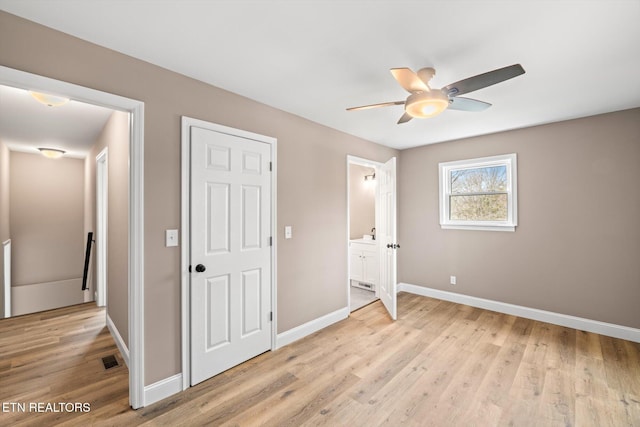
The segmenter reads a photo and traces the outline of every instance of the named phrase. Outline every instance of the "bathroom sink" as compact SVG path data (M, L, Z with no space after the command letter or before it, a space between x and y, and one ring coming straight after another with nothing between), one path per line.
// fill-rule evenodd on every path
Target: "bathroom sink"
M358 243L373 244L371 245L376 244L376 240L370 239L372 238L368 239L361 238L359 239L351 239L350 242L354 243Z

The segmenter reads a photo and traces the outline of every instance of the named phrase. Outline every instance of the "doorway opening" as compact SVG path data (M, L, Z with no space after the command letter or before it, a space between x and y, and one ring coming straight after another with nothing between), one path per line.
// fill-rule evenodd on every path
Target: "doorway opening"
M87 193L86 153L70 153L64 142L60 142L55 132L38 112L50 113L47 107L43 107L32 100L27 91L0 85L0 115L15 118L10 110L15 111L26 104L27 108L19 114L31 123L28 127L6 125L4 116L0 125L0 138L9 158L7 169L0 171L3 180L7 180L10 195L3 198L9 209L8 221L4 221L3 233L8 233L11 239L10 260L2 267L12 272L7 288L12 309L4 313L5 318L60 308L91 301L90 292L85 291L85 285L90 285L93 275L87 275L88 281L83 280L83 263L89 256L85 253L86 227L91 218ZM68 150L62 158L52 159L41 155L36 147L39 138L55 141L52 145ZM66 111L63 118L59 113L54 126L82 128ZM96 122L96 129L111 111L104 109ZM85 105L74 105L74 108L85 110ZM86 129L95 129L91 124Z
M397 257L396 250L400 248L396 240L397 233L396 216L396 158L394 157L383 163L348 155L347 160L347 194L348 198L347 211L347 242L349 255L347 273L347 296L348 305L351 309L352 296L351 292L353 281L358 282L358 289L370 285L375 288L375 297L379 298L388 312L392 320L397 320ZM367 222L371 223L370 215L365 217L363 225L352 225L356 215L351 215L352 187L369 181L375 181L375 225L370 232L366 232ZM356 176L352 180L350 172L352 164L355 172L359 169L354 166L360 166L374 170L375 176L366 175L361 179ZM359 191L356 186L354 192Z
M350 158L347 163L348 173L347 179L348 193L348 236L349 272L348 301L350 313L380 299L379 298L379 280L380 276L379 259L379 249L376 231L378 229L379 205L376 177L379 163L362 159Z
M62 97L70 100L110 109L126 117L126 132L129 142L124 153L128 160L123 168L125 180L125 198L128 206L124 208L125 223L128 223L128 232L124 239L125 254L123 279L125 283L124 300L119 304L121 313L126 313L126 322L121 328L127 339L115 336L114 339L119 346L124 360L129 364L129 402L134 409L144 406L143 338L143 221L143 130L144 106L142 102L33 74L0 66L0 85Z
M0 271L12 272L4 282L4 301L8 305L0 316L4 318L57 309L98 300L98 306L105 306L106 237L107 177L106 149L113 144L117 156L112 167L118 180L111 196L126 199L121 211L116 213L117 225L123 230L117 250L123 260L120 264L117 285L123 288L121 301L126 301L127 218L129 123L128 113L67 98L55 104L45 104L39 94L17 87L0 84L0 147L3 165L0 170L2 217L0 235L10 238L10 246L5 251L8 259L0 264ZM94 241L100 243L96 254Z

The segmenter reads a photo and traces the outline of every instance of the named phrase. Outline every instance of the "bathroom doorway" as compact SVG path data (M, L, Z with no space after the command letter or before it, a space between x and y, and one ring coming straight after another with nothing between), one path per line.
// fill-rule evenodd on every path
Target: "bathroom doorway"
M376 235L379 219L379 205L376 176L380 163L352 156L347 157L348 231L348 300L350 312L357 310L379 299L380 270L378 241Z

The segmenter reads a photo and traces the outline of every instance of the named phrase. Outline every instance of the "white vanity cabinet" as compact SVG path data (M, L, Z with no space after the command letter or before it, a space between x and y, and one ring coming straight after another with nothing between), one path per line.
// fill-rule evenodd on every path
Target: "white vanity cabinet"
M377 241L360 239L350 241L350 245L349 249L350 255L350 278L354 286L358 286L373 290L377 288L379 273L378 248ZM373 285L373 287L360 285L360 283Z

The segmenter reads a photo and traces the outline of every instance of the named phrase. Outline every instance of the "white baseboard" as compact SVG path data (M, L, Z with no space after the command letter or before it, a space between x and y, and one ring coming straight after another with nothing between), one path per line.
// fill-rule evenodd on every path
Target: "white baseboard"
M144 387L144 402L143 406L147 406L166 398L170 396L183 391L182 386L182 374L180 373L164 379L150 385Z
M124 341L118 330L109 315L107 313L106 318L106 323L109 330L114 340L127 367L129 366L129 353L127 344Z
M335 311L284 332L277 335L276 340L276 349L284 346L311 334L332 324L345 319L348 318L350 312L348 307L343 308Z
M572 328L640 343L640 329L593 320L522 306L450 292L404 283L398 283L398 292L403 291L419 295L476 307L507 314Z

